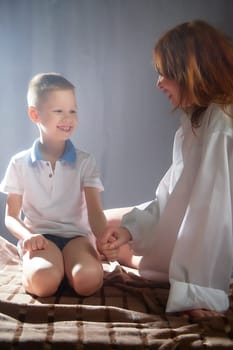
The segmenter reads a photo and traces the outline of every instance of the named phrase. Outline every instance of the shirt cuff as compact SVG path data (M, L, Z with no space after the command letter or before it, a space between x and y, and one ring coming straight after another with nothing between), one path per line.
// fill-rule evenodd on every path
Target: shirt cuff
M170 278L170 291L168 300L166 308L166 312L175 312L196 309L205 309L220 312L226 311L229 307L229 300L228 296L225 291L208 287L205 287L197 285L184 282L176 281Z

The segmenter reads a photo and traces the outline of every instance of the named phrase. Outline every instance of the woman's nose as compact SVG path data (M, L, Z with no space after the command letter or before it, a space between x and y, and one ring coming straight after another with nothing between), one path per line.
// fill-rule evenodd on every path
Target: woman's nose
M162 88L163 79L164 79L162 75L159 75L157 81L156 85L158 88Z

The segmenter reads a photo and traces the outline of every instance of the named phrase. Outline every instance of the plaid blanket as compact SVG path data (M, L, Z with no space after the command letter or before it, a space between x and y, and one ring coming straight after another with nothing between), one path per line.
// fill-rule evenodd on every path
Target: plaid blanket
M17 254L15 246L0 237L0 350L15 350L28 349L37 350L106 349L146 349L175 350L202 349L233 349L233 322L232 295L230 290L229 295L231 307L225 317L194 319L178 315L168 315L164 313L169 288L168 284L156 284L140 278L135 270L123 267L116 263L112 264L103 263L105 273L104 284L100 291L89 297L78 297L65 281L54 297L45 298L37 298L25 293L21 284L21 262Z

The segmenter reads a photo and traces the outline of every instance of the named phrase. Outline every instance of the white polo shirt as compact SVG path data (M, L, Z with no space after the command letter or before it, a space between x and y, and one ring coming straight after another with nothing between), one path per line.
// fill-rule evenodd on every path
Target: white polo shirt
M54 172L49 161L43 160L39 150L39 140L36 140L31 149L25 150L13 156L9 164L0 188L2 192L22 195L23 200L22 207L25 223L32 233L49 234L65 237L72 237L82 235L92 236L91 230L89 225L84 191L84 187L94 187L102 191L103 187L99 175L95 160L91 155L78 149L76 149L70 140L66 141L66 146L64 154L56 163Z

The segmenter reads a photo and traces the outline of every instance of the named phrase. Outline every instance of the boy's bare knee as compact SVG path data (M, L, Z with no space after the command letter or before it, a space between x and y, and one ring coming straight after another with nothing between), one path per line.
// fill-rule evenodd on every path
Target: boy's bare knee
M73 288L79 295L88 296L93 294L102 287L103 281L103 270L101 264L99 267L98 265L94 267L84 267L80 269L74 269L71 284Z
M33 275L28 278L24 278L23 283L25 289L28 293L36 295L40 297L47 297L55 294L61 282L63 277L59 272L54 269L41 269L33 273Z

